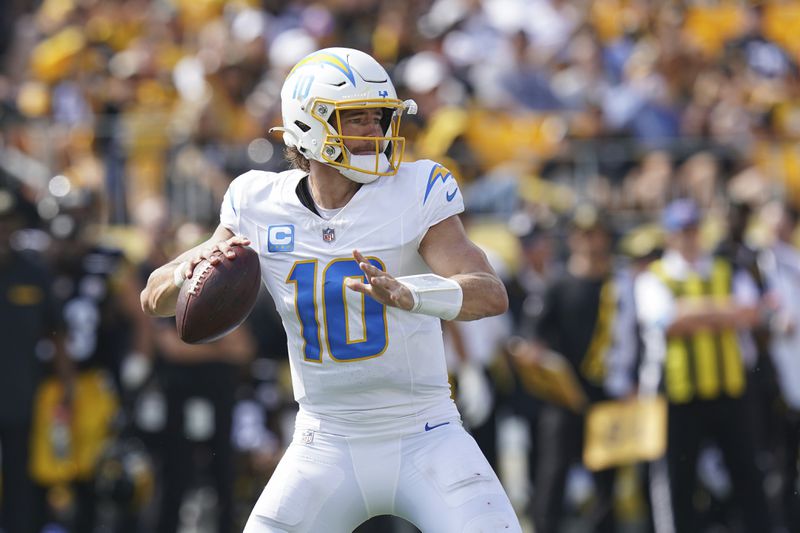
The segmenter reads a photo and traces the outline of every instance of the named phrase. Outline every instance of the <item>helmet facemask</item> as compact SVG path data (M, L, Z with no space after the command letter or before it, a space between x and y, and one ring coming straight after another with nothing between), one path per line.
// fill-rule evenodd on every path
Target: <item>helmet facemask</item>
M391 176L396 174L403 157L405 146L405 139L398 134L402 115L408 104L396 99L377 99L336 101L319 98L310 103L310 116L323 124L325 134L320 153L320 161L334 167L351 180L366 184L382 176ZM378 109L382 111L381 128L383 136L361 136L345 135L341 133L342 123L342 112L354 110L362 110ZM374 143L374 153L364 154L353 154L345 145L349 141Z

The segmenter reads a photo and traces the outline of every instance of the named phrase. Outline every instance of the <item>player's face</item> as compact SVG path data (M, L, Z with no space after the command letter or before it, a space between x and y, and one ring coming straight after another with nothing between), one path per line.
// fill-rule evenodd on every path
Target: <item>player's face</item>
M383 135L381 121L383 114L382 109L365 109L361 110L348 110L342 111L340 115L341 125L339 129L340 133L344 136L365 137L379 137ZM350 152L355 155L366 154L374 154L376 149L375 142L367 140L359 140L345 139L345 145Z
M690 225L683 229L674 233L670 237L672 246L684 256L687 260L694 260L700 255L701 249L699 225Z
M605 256L610 253L610 237L605 229L599 227L593 227L591 228L574 230L569 241L570 247L573 253L578 253L600 258Z

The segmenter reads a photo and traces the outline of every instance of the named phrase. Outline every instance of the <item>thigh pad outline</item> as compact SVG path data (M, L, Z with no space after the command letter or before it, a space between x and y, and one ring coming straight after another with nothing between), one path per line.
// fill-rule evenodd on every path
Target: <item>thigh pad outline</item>
M415 458L415 466L429 478L449 506L456 507L477 496L491 490L491 482L499 483L488 462L472 438L458 431L451 431L449 436L440 440L430 449L421 451Z
M304 449L300 453L286 454L270 480L255 507L251 519L277 528L267 531L304 531L303 523L313 523L320 509L340 486L345 478L344 473L340 467L309 455L308 450Z

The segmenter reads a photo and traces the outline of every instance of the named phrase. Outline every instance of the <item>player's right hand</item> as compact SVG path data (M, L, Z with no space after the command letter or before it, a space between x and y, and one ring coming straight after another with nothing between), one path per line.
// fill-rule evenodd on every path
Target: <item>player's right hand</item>
M195 252L185 263L184 268L184 275L185 279L190 279L195 268L198 264L204 260L208 260L213 265L220 263L223 253L229 260L233 260L237 257L231 249L236 246L248 246L251 241L247 238L239 235L235 235L227 239L220 241L212 245L200 247Z
M348 278L345 285L350 289L369 296L382 304L406 310L410 310L413 306L413 297L409 289L389 274L378 269L367 260L358 250L354 250L352 254L365 276L366 283L356 278Z

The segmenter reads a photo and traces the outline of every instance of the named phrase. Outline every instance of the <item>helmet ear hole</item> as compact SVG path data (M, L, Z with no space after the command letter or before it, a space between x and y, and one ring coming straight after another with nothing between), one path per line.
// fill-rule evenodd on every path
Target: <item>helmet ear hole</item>
M298 120L297 119L294 123L300 130L304 132L308 132L311 128L310 126Z

